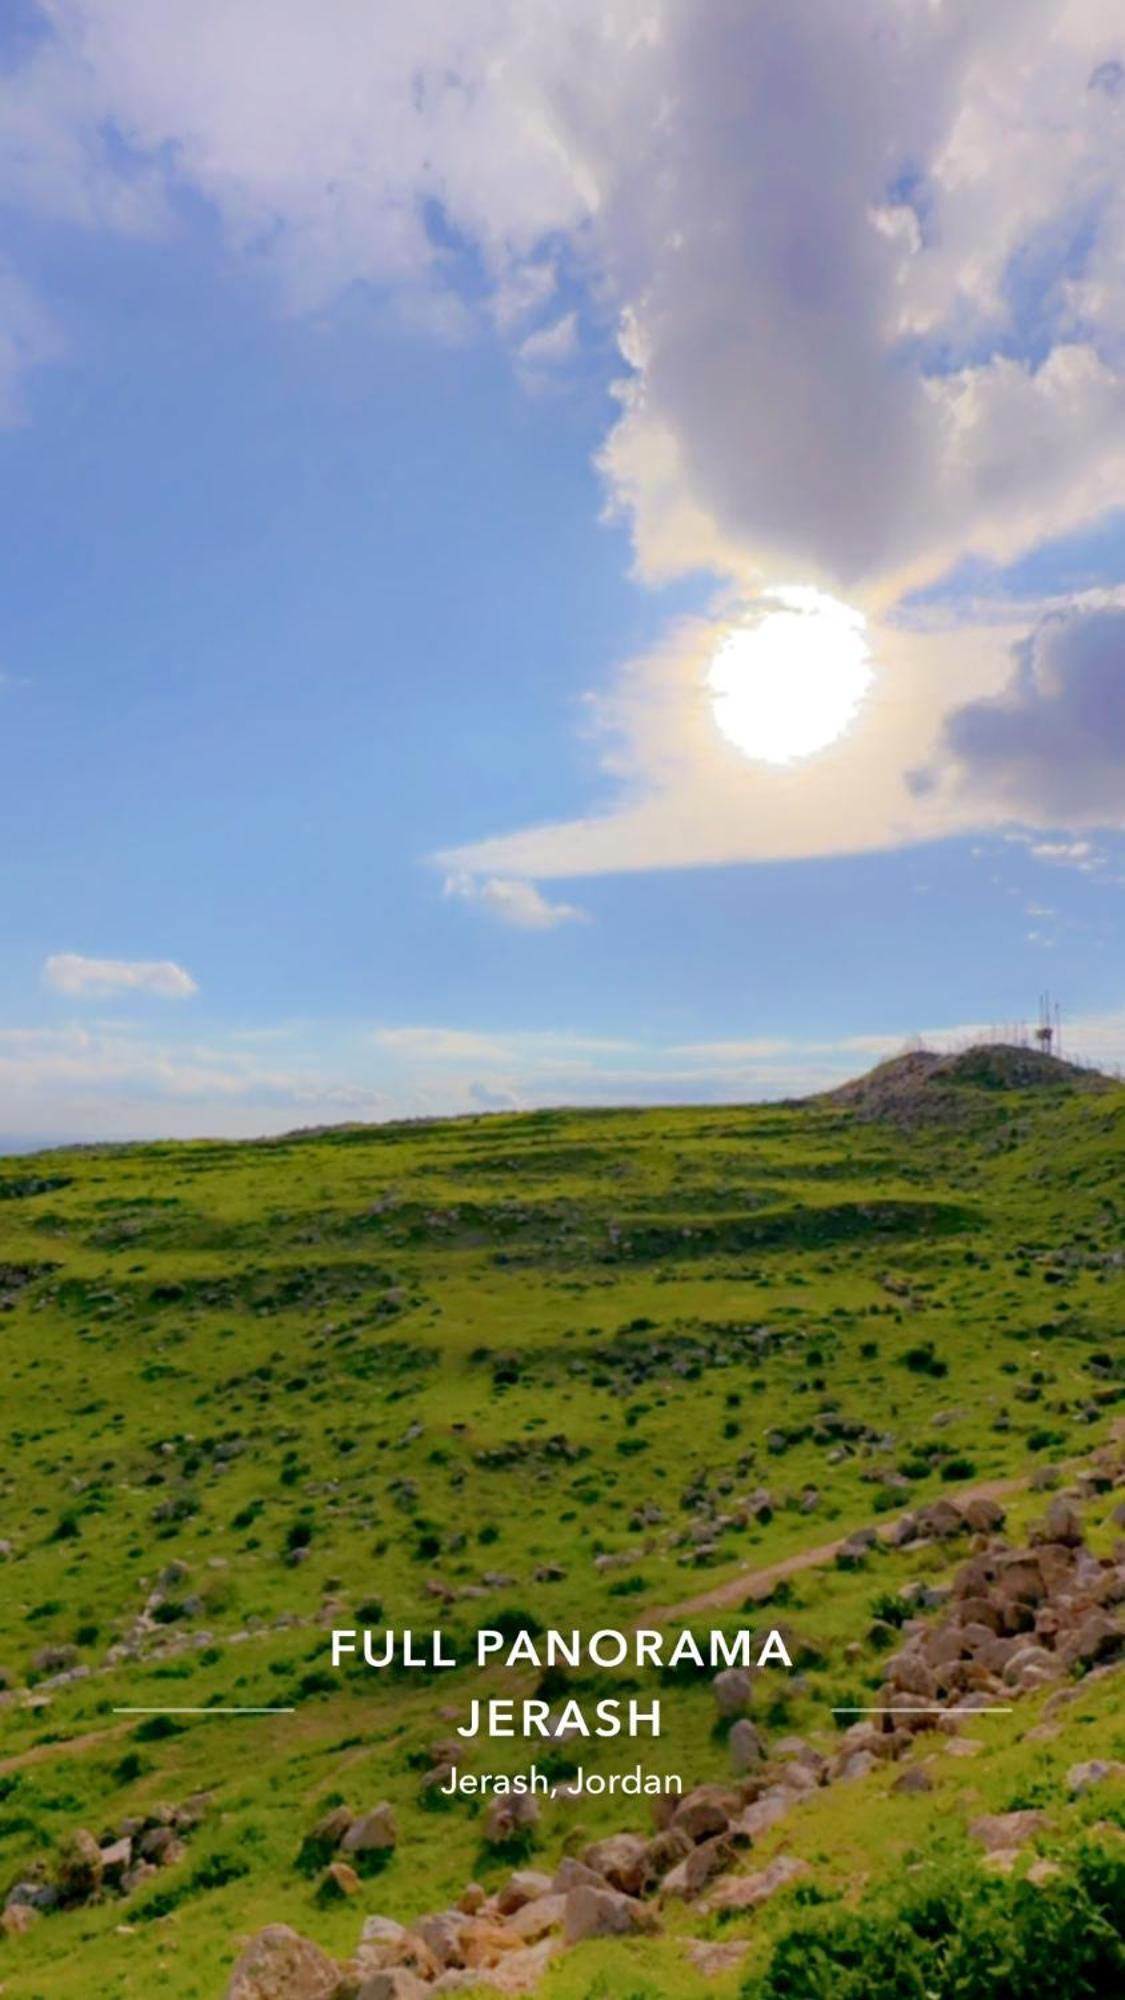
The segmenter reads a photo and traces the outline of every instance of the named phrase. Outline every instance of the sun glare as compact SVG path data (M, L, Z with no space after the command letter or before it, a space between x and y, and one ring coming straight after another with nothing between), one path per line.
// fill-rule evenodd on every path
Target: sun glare
M764 600L769 607L755 621L731 630L716 651L707 674L715 721L722 734L749 758L785 765L818 752L839 738L853 722L874 677L863 615L812 586L774 588Z

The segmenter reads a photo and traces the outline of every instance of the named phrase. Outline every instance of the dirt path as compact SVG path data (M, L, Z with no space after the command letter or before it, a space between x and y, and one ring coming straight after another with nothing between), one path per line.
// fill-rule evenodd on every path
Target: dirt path
M0 1761L0 1778L26 1767L67 1755L83 1754L127 1733L131 1726L129 1721L104 1729L69 1738L62 1738L39 1744Z
M659 1609L646 1614L646 1621L658 1624L682 1622L707 1611L723 1608L751 1596L764 1597L779 1581L806 1570L824 1566L833 1561L851 1533L860 1531L854 1529L830 1542L808 1549L803 1549L760 1570L746 1570L698 1595L666 1609ZM980 1498L998 1500L1025 1489L1030 1481L1024 1476L996 1480L958 1489L943 1496L962 1504ZM889 1540L893 1522L877 1525L877 1532L883 1541Z

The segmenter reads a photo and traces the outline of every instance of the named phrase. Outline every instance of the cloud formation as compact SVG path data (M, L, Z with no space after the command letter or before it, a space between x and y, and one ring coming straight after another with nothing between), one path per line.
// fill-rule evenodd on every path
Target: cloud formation
M481 906L505 924L521 929L546 930L566 923L588 921L586 912L574 905L549 900L529 880L500 876L477 877L470 872L458 871L447 877L444 887L445 894Z
M173 961L131 961L91 958L71 953L49 955L44 964L44 982L56 992L71 996L99 997L134 992L175 999L190 997L198 991L197 983L188 972Z
M439 327L462 328L479 301L522 361L560 358L584 320L616 335L621 357L620 413L601 455L612 504L631 521L640 569L658 578L696 567L891 591L973 550L1003 558L1087 519L1116 500L1125 468L1125 123L1119 6L1105 0L579 0L529 7L518 0L425 0L374 14L355 0L165 0L54 0L48 33L7 83L0 123L0 164L13 197L37 212L106 229L174 228L175 195L186 187L213 207L232 252L273 273L287 306L318 310L362 284ZM553 305L560 269L582 288L579 320Z
M1009 682L998 696L954 708L944 727L943 747L966 787L1006 801L1013 812L1034 822L1079 826L1120 822L1125 809L1125 605L1107 604L1092 608L1076 607L1048 615L1014 651L1015 662ZM1040 846L1044 859L1088 860L1088 842Z

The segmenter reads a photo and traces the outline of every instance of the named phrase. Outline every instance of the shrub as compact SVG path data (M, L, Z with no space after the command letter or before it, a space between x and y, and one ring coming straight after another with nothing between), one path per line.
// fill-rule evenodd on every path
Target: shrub
M743 1983L744 2000L1039 2000L1048 1991L1077 2000L1125 1990L1125 1858L1097 1849L1086 1849L1070 1872L1038 1888L1024 1881L986 1878L979 1873L949 1874L879 1910L819 1912L795 1925L776 1943L766 1972Z

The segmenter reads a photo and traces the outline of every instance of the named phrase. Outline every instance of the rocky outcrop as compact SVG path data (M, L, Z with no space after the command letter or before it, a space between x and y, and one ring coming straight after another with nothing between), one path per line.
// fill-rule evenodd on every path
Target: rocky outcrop
M933 1625L916 1619L906 1626L906 1645L886 1663L888 1727L905 1732L932 1725L932 1720L911 1710L998 1705L1084 1669L1116 1659L1125 1649L1125 1629L1120 1608L1125 1602L1125 1561L1120 1553L1098 1557L1085 1546L1081 1512L1073 1501L1059 1495L1031 1530L1027 1547L1014 1548L997 1535L979 1537L974 1554L957 1570L943 1619Z

